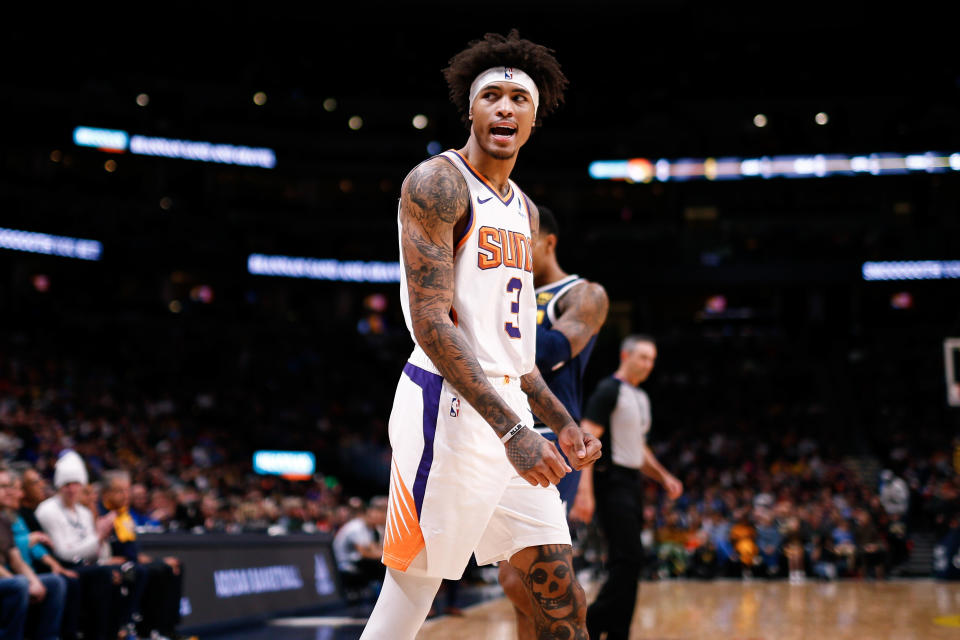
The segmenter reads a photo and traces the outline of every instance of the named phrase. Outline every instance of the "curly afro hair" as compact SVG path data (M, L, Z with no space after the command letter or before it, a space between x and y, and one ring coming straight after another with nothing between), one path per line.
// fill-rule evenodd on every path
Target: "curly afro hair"
M521 69L533 79L539 91L540 101L537 113L537 122L539 126L541 117L549 115L563 102L563 91L569 83L554 55L553 50L525 39L521 39L517 30L513 28L507 36L488 32L483 38L470 42L467 48L451 58L443 73L449 87L451 101L462 111L462 120L467 121L469 110L469 90L472 83L480 73L494 66L506 66Z

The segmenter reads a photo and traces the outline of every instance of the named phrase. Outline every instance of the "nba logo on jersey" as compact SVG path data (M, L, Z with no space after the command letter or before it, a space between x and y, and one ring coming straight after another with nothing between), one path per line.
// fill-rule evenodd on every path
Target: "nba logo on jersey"
M460 412L460 402L457 397L453 397L451 401L450 412L450 417L458 417Z
M505 67L504 70L504 75L505 79L509 80L513 78L513 71L511 67Z

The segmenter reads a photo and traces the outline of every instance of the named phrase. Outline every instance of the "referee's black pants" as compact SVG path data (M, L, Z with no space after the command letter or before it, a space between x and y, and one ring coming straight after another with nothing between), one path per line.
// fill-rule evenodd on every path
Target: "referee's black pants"
M627 640L637 598L638 583L641 573L643 554L641 538L642 524L642 481L639 471L611 464L608 468L594 470L594 489L598 521L608 544L607 568L608 578L601 588L596 601L588 608L587 625L590 638L599 638L601 632L607 631L607 640Z

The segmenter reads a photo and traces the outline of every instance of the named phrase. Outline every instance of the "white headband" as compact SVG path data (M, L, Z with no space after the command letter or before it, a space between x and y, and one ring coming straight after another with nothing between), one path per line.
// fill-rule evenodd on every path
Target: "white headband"
M531 97L536 112L539 105L539 91L533 79L523 71L517 68L500 66L491 68L479 74L470 86L469 104L472 105L477 96L483 88L492 83L505 82L516 84L527 90Z

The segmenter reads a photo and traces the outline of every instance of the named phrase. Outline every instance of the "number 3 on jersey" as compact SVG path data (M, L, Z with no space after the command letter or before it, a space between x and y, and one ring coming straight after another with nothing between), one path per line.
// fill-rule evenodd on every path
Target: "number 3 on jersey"
M521 338L521 333L518 326L519 322L520 301L520 292L522 288L522 281L518 278L514 277L509 280L506 286L506 293L511 293L516 292L516 301L511 301L510 312L517 315L517 325L508 321L504 323L504 330L511 338L516 339Z

